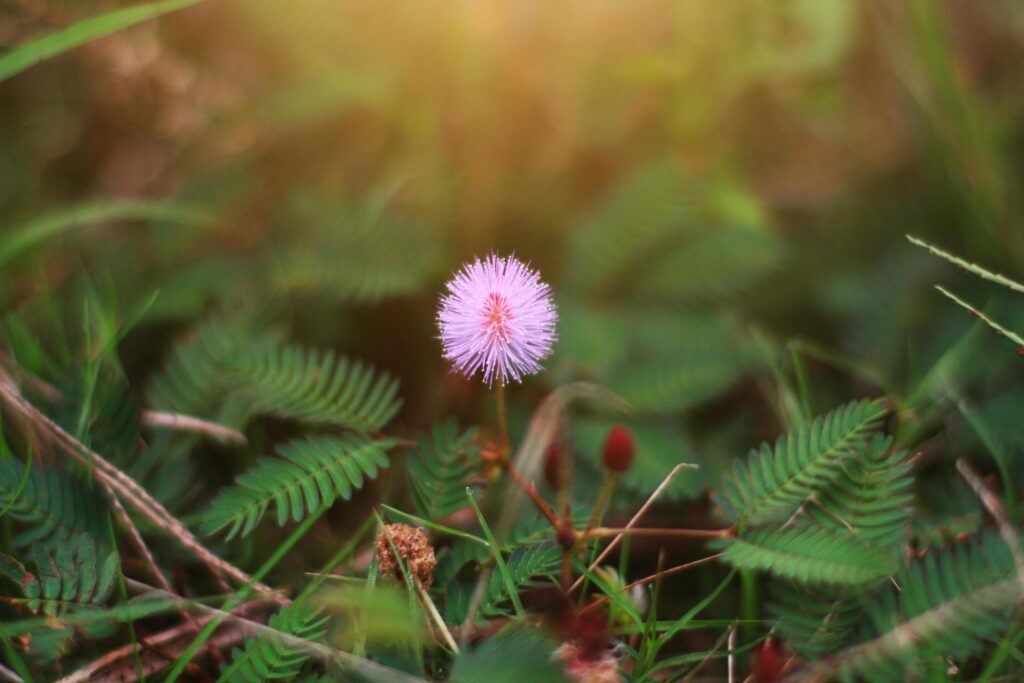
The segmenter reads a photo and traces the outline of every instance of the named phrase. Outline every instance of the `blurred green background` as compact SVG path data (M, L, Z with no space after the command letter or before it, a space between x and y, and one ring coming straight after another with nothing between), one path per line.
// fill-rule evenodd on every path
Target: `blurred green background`
M560 312L559 341L547 371L511 391L514 422L521 426L543 392L572 379L604 383L630 402L641 454L625 482L624 506L644 497L680 459L703 465L673 486L675 498L701 495L724 465L753 445L855 396L889 393L903 418L917 418L900 441L909 445L945 423L952 405L970 398L995 426L1011 426L1020 409L1021 364L1010 347L930 288L941 281L1018 330L1024 315L997 290L916 249L903 238L910 232L1011 277L1024 273L1022 182L1024 148L1024 9L1019 2L855 2L851 0L476 2L455 1L209 0L80 47L0 84L0 296L7 344L24 366L56 382L94 340L98 309L128 332L117 348L127 378L141 402L158 408L167 395L153 385L176 346L189 343L205 325L238 324L367 359L401 378L404 401L398 431L419 432L450 413L469 423L492 423L485 386L450 374L436 338L435 305L444 280L463 260L495 250L528 259L553 286ZM7 0L0 12L0 43L10 47L118 5L114 2ZM571 425L582 461L593 461L609 416L590 412ZM208 478L227 481L240 465L219 459L193 463L193 496ZM948 461L976 442L952 443Z

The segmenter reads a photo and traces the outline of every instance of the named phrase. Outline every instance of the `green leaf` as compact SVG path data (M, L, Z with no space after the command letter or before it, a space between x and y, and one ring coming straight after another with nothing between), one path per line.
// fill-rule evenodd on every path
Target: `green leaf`
M56 546L82 531L96 538L102 537L106 526L103 517L106 505L95 490L72 475L52 467L44 469L33 463L27 480L23 480L25 465L15 458L0 460L0 509L4 509L14 519L24 524L25 528L11 540L12 544L21 547L42 543Z
M471 476L478 468L479 446L475 443L476 429L472 428L461 432L454 418L433 427L429 436L423 435L419 438L417 448L407 450L408 475L414 502L421 515L431 520L439 520L468 506L464 492Z
M773 447L764 443L759 450L751 452L746 462L738 461L724 478L722 490L722 504L737 520L754 524L786 518L838 478L845 466L865 448L871 435L887 412L884 400L864 400L849 403L778 439Z
M13 235L0 246L0 265L7 263L23 252L50 237L79 228L106 221L148 221L194 225L202 225L210 222L210 216L194 208L167 202L150 202L138 200L124 201L107 200L87 203L45 214L10 229Z
M872 582L894 573L898 568L898 552L884 552L872 547L852 533L808 526L798 526L786 529L758 529L742 537L716 540L711 544L723 550L722 560L742 569L768 571L776 576L801 582L840 585L856 585Z
M304 440L288 442L278 450L284 459L263 458L254 468L239 477L236 484L220 493L205 514L204 531L210 534L228 527L228 540L239 534L244 536L253 530L271 506L276 507L278 524L283 526L290 518L299 521L322 506L331 504L338 498L349 499L354 491L362 488L366 481L376 478L380 468L388 467L389 462L386 452L398 442L393 439L372 440L356 433L340 436L315 436Z
M214 321L202 325L190 340L176 348L168 365L150 386L149 399L154 407L204 417L232 427L241 427L254 415L268 415L373 433L379 431L397 412L401 405L397 379L366 364L324 351L280 344L277 335L243 321Z
M455 659L450 680L454 683L520 683L527 681L534 683L564 683L568 680L554 656L555 644L538 629L523 629L512 626L503 630L474 650L464 650Z
M908 566L895 580L900 590L893 588L884 595L890 599L872 601L868 609L873 613L878 636L821 660L818 670L841 671L847 675L860 673L871 680L905 681L911 673L924 670L928 661L945 672L951 662L968 658L989 645L992 638L1006 629L1023 593L1009 550L996 532L986 532L979 537L938 552L932 552Z
M561 567L561 550L554 542L542 542L518 548L511 553L505 563L506 572L492 571L479 613L489 617L512 616L515 612L509 587L514 588L517 597L522 590L532 586L540 578L554 575ZM464 582L454 579L448 583L447 618L451 623L460 623L465 619L469 596L476 582ZM478 553L470 548L471 560L482 560Z
M237 354L231 364L241 384L239 393L247 398L254 413L267 413L318 424L328 424L371 433L379 431L399 410L402 401L398 396L398 380L385 373L378 373L372 366L326 351L308 350L295 346L277 347L269 346L263 349Z
M913 501L911 467L906 458L906 451L890 452L892 438L876 434L870 445L858 457L839 472L830 485L817 495L813 504L806 507L807 516L822 526L835 529L849 529L875 546L892 546L903 544Z
M0 83L30 68L40 62L73 49L91 41L117 32L138 23L197 3L200 0L166 0L120 9L86 19L61 30L39 38L17 47L0 57Z
M282 638L263 634L255 638L247 638L243 647L232 649L232 663L223 670L218 680L225 683L232 681L244 681L252 683L280 679L290 679L298 675L303 665L309 657L308 653ZM303 603L294 603L283 608L269 619L268 626L274 631L308 641L317 642L325 635L328 618L311 609Z

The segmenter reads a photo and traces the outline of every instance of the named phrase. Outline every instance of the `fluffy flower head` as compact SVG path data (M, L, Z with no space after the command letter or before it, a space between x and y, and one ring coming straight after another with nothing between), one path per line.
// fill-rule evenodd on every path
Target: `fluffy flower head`
M495 378L503 385L510 380L521 381L522 377L541 370L540 361L549 355L556 336L554 331L557 315L549 286L540 280L539 274L513 256L503 258L491 255L482 261L478 259L464 266L447 284L447 291L440 300L438 321L445 357L454 363L454 369L470 377L479 369L483 369L483 380L490 386Z

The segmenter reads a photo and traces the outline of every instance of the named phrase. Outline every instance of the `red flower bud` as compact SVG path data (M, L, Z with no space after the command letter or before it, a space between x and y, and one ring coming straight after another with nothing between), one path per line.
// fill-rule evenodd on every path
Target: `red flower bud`
M630 467L635 454L635 445L633 436L629 429L620 425L611 428L606 435L602 455L602 460L605 467L612 472L619 473L625 472Z
M760 683L773 683L780 680L789 655L776 639L769 637L762 642L755 651L752 671L754 675L754 680Z

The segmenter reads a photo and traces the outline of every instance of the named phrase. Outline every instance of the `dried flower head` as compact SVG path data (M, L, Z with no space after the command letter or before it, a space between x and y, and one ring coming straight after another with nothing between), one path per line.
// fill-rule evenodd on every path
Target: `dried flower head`
M554 331L557 315L549 286L540 280L539 274L513 256L505 258L491 255L482 261L478 259L464 266L447 284L447 293L441 297L438 320L445 357L454 363L454 369L469 377L482 368L484 381L490 386L496 377L502 385L542 369L539 362L549 355L556 336Z
M397 551L414 577L425 587L432 585L432 571L437 563L433 549L426 534L423 530L402 524L390 524L383 527L376 540L378 566L382 576L396 576L399 566L392 547Z

